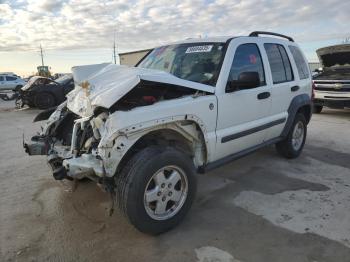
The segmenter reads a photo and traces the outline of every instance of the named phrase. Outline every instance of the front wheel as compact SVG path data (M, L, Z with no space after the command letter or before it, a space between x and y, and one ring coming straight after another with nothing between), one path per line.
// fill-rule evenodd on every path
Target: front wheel
M170 230L182 221L190 208L194 199L196 191L196 181L193 163L188 155L172 148L154 146L141 151L131 158L120 174L117 174L116 181L116 186L117 198L120 207L133 225L139 230L146 233L154 235Z
M55 104L55 98L51 93L43 92L35 95L34 103L37 108L42 109L47 109L53 107Z
M304 146L306 138L307 132L307 126L305 117L302 113L298 113L295 118L292 126L286 138L282 141L277 143L276 146L278 153L287 158L295 158L299 156Z

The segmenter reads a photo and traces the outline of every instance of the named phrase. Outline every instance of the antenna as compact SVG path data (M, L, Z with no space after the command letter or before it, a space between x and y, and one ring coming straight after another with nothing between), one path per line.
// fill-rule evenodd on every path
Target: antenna
M41 43L40 45L40 53L42 62L42 66L44 66L44 64L43 53Z

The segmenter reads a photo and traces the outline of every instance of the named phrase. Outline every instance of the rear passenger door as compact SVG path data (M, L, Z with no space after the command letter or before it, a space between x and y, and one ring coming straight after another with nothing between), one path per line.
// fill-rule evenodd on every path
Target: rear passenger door
M6 78L6 88L12 89L16 87L17 83L17 78L12 76L8 76L4 77Z
M275 138L279 137L286 123L288 115L288 109L291 102L296 93L298 93L300 88L297 81L296 81L292 65L289 57L290 57L287 47L282 44L272 43L264 43L264 47L268 60L269 70L271 74L272 80L271 78L272 85L271 94L272 102L270 114L277 124L270 127L266 133L265 141Z

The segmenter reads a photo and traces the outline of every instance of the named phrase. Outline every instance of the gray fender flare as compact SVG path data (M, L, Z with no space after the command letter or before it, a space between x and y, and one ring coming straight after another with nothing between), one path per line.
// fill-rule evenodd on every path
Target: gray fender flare
M310 115L309 119L311 119L312 110L312 102L310 96L306 94L301 94L293 98L288 109L288 117L287 122L281 134L282 139L283 138L287 136L293 123L296 114L301 107L306 106L310 106Z

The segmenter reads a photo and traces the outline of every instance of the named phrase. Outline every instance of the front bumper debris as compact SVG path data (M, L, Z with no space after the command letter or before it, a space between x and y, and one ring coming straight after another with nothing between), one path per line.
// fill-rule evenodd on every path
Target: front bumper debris
M84 177L87 177L96 175L100 177L104 176L104 173L103 164L102 160L98 159L94 156L90 154L83 154L79 157L77 157L63 160L62 166L66 169L67 175L73 178L80 179Z
M47 155L47 154L49 150L49 145L44 137L36 136L32 137L32 138L30 143L25 143L23 140L23 146L25 150L26 153L28 153L28 155Z

